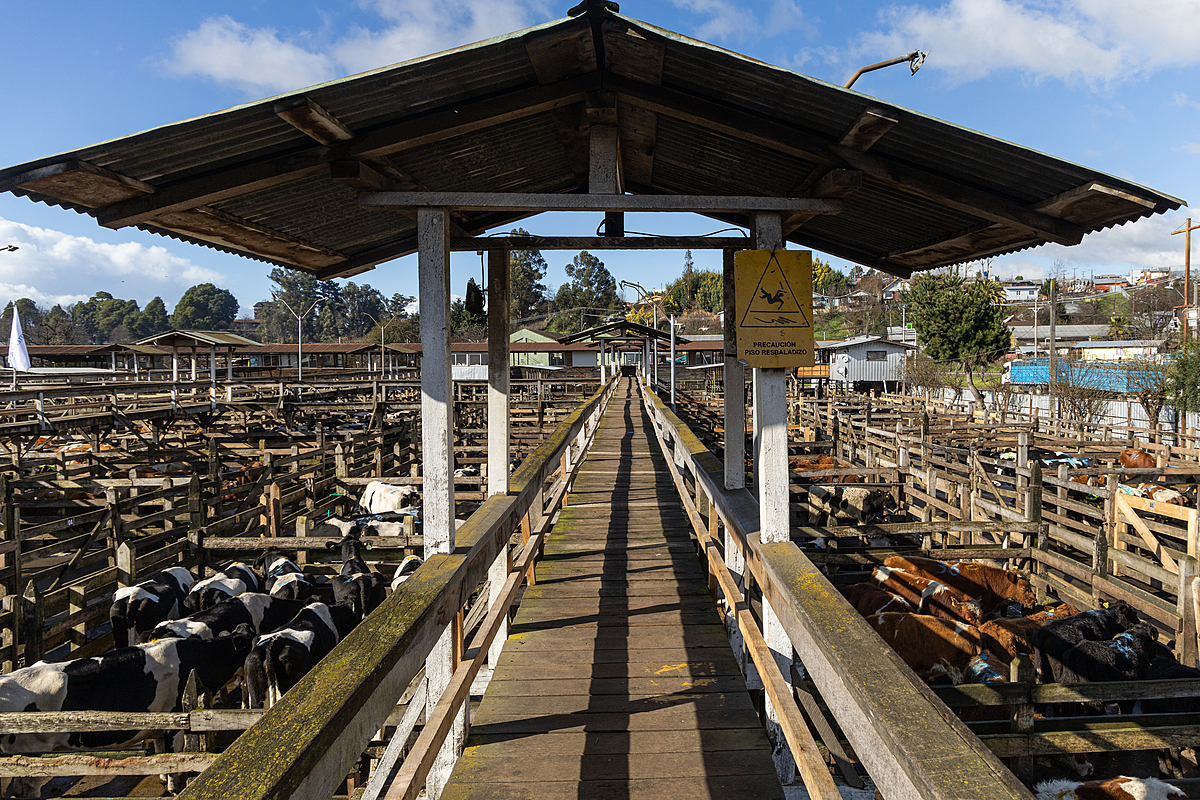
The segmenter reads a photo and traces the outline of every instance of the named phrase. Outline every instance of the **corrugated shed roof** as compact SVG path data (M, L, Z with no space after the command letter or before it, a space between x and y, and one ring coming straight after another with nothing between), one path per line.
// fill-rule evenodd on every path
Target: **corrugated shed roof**
M841 200L840 213L794 216L784 224L788 240L898 275L1057 241L1070 245L1089 232L1179 207L1182 201L1123 180L594 7L587 14L1 170L0 189L93 215L110 228L128 225L327 277L348 276L417 249L413 221L389 208L360 206L358 192L372 190L543 193L584 193L588 187L589 109L615 108L627 191L650 194L806 197ZM453 222L470 235L511 225L527 211L453 211ZM747 214L727 213L717 217L745 226Z

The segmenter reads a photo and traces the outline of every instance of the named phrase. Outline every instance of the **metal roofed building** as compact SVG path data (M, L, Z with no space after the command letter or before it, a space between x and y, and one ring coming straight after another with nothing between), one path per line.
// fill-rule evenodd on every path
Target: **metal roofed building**
M0 170L0 190L90 214L108 228L130 226L325 277L351 276L417 249L416 223L377 202L452 207L451 247L476 251L481 245L464 239L553 207L582 208L589 185L589 132L591 125L614 125L617 131L627 210L676 206L746 226L753 205L785 207L785 239L897 275L1055 242L1075 245L1086 233L1181 207L1182 201L1126 181L671 32L593 4L586 13L452 50ZM485 205L461 192L502 194L513 203ZM525 246L547 249L549 243L530 236ZM456 166L470 152L471 170Z
M905 380L905 367L908 354L917 350L917 346L890 340L882 335L863 335L841 341L821 342L818 346L818 357L820 361L829 365L829 380L851 389L877 387L886 391L891 383L895 385Z

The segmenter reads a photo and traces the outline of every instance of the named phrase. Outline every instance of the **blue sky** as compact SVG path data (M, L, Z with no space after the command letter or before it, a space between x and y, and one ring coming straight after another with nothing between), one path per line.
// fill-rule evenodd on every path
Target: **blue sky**
M865 75L854 87L881 99L1152 187L1185 200L1194 198L1200 167L1200 0L950 0L946 2L807 2L803 0L646 0L622 3L622 13L840 85L860 66L920 48L932 53L916 77L904 65ZM5 45L0 50L0 99L6 112L0 130L0 164L11 165L562 17L573 0L362 0L353 3L250 0L190 4L154 2L88 3L7 3ZM234 291L244 309L269 296L268 266L130 229L109 232L90 218L4 194L0 196L0 245L17 244L18 252L0 252L0 302L28 295L42 303L73 302L102 290L143 303L160 294L171 308L188 285L207 280ZM1049 246L995 260L992 271L1002 277L1126 273L1137 266L1183 266L1183 237L1170 235L1191 212L1187 210L1091 235L1075 248ZM679 274L683 253L606 253L600 255L616 278L657 286ZM417 294L413 256L355 277L389 294ZM702 217L629 215L627 229L665 233L706 233L721 226ZM588 234L594 219L545 214L524 224L536 233ZM480 274L479 258L465 253L453 261L452 289L461 295L468 276ZM552 288L564 282L569 253L547 253ZM719 268L719 254L695 253L697 267Z

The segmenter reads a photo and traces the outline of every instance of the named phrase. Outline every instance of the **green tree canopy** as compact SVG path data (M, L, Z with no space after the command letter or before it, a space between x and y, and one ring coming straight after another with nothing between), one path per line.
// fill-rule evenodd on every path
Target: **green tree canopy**
M993 302L994 286L992 281L965 282L960 274L936 274L924 273L913 280L905 299L913 310L912 318L918 338L928 355L937 362L958 362L967 374L969 385L976 400L982 407L983 397L975 381L976 373L1008 350L1010 336L1003 319L1003 307Z
M622 304L618 295L616 281L598 258L586 251L581 251L565 269L571 280L560 287L555 297L555 305L559 311L568 311L582 308L586 317L588 311L599 312L620 307ZM574 331L581 328L580 315L567 313L556 319L554 329L561 331Z
M547 287L542 283L547 271L547 264L539 250L518 250L510 253L510 302L512 319L522 319L535 315L543 306L547 299ZM519 228L511 231L511 236L528 236L528 232Z
M1180 412L1200 412L1200 345L1190 339L1185 349L1171 361L1165 375L1167 403Z
M236 318L239 306L238 301L229 290L217 287L211 283L205 283L188 288L175 307L171 320L172 324L176 329L215 330L225 328Z

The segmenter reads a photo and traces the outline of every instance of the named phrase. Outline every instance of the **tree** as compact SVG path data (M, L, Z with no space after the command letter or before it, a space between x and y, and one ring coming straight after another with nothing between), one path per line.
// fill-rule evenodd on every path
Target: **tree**
M43 343L41 333L43 313L31 298L20 298L14 302L18 309L23 331L27 344L38 344ZM0 319L0 340L7 342L10 336L12 325L12 310L14 304L10 303L6 306Z
M724 287L723 276L719 273L707 270L698 273L697 291L695 297L697 305L702 309L711 313L718 313L724 309Z
M913 280L904 300L910 304L914 326L920 341L929 357L942 362L959 362L966 373L972 393L981 408L985 401L976 382L976 374L1008 349L1009 333L1004 323L1003 307L992 302L993 281L974 281L968 284L958 273L933 275L925 272Z
M136 334L138 338L143 338L170 330L170 323L164 302L159 296L155 296L142 311L136 327Z
M296 343L297 327L296 314L304 313L313 303L320 301L317 279L311 275L281 268L272 268L270 278L279 286L271 292L272 300L263 310L263 321L260 326L264 340L285 343ZM318 311L307 313L304 320L304 340L314 341L315 318Z
M479 319L485 319L485 310L484 295L481 289L472 277L468 281L464 303L465 312Z
M1190 339L1185 349L1172 360L1166 372L1166 385L1167 403L1180 412L1200 412L1200 346Z
M1110 318L1108 333L1109 338L1115 340L1121 340L1127 338L1130 328L1131 323L1128 317L1122 315L1118 315Z
M547 287L541 282L547 271L547 264L539 250L519 250L511 252L509 266L510 288L510 312L513 319L521 319L532 316L545 304L548 294ZM528 232L522 229L514 229L509 235L516 236L529 236Z
M43 318L41 326L42 344L64 345L69 344L80 344L87 342L87 334L85 329L77 325L69 313L60 305L55 305ZM8 327L4 333L7 335Z
M340 295L341 313L343 328L337 335L344 335L352 339L360 339L383 317L389 312L389 304L380 291L367 284L359 286L350 281L341 290ZM403 303L399 313L403 312Z
M570 281L560 287L555 297L555 305L560 312L575 309L605 310L617 308L621 305L615 280L599 259L586 251L581 251L565 269ZM555 320L556 324L555 330L563 330L576 324L579 318L576 314L566 314Z
M1141 357L1127 361L1125 367L1128 377L1128 381L1153 428L1155 427L1168 398L1167 366L1160 357Z
M175 329L214 330L225 328L236 318L239 306L238 302L230 290L219 288L210 282L188 288L177 304L172 315L171 322Z

